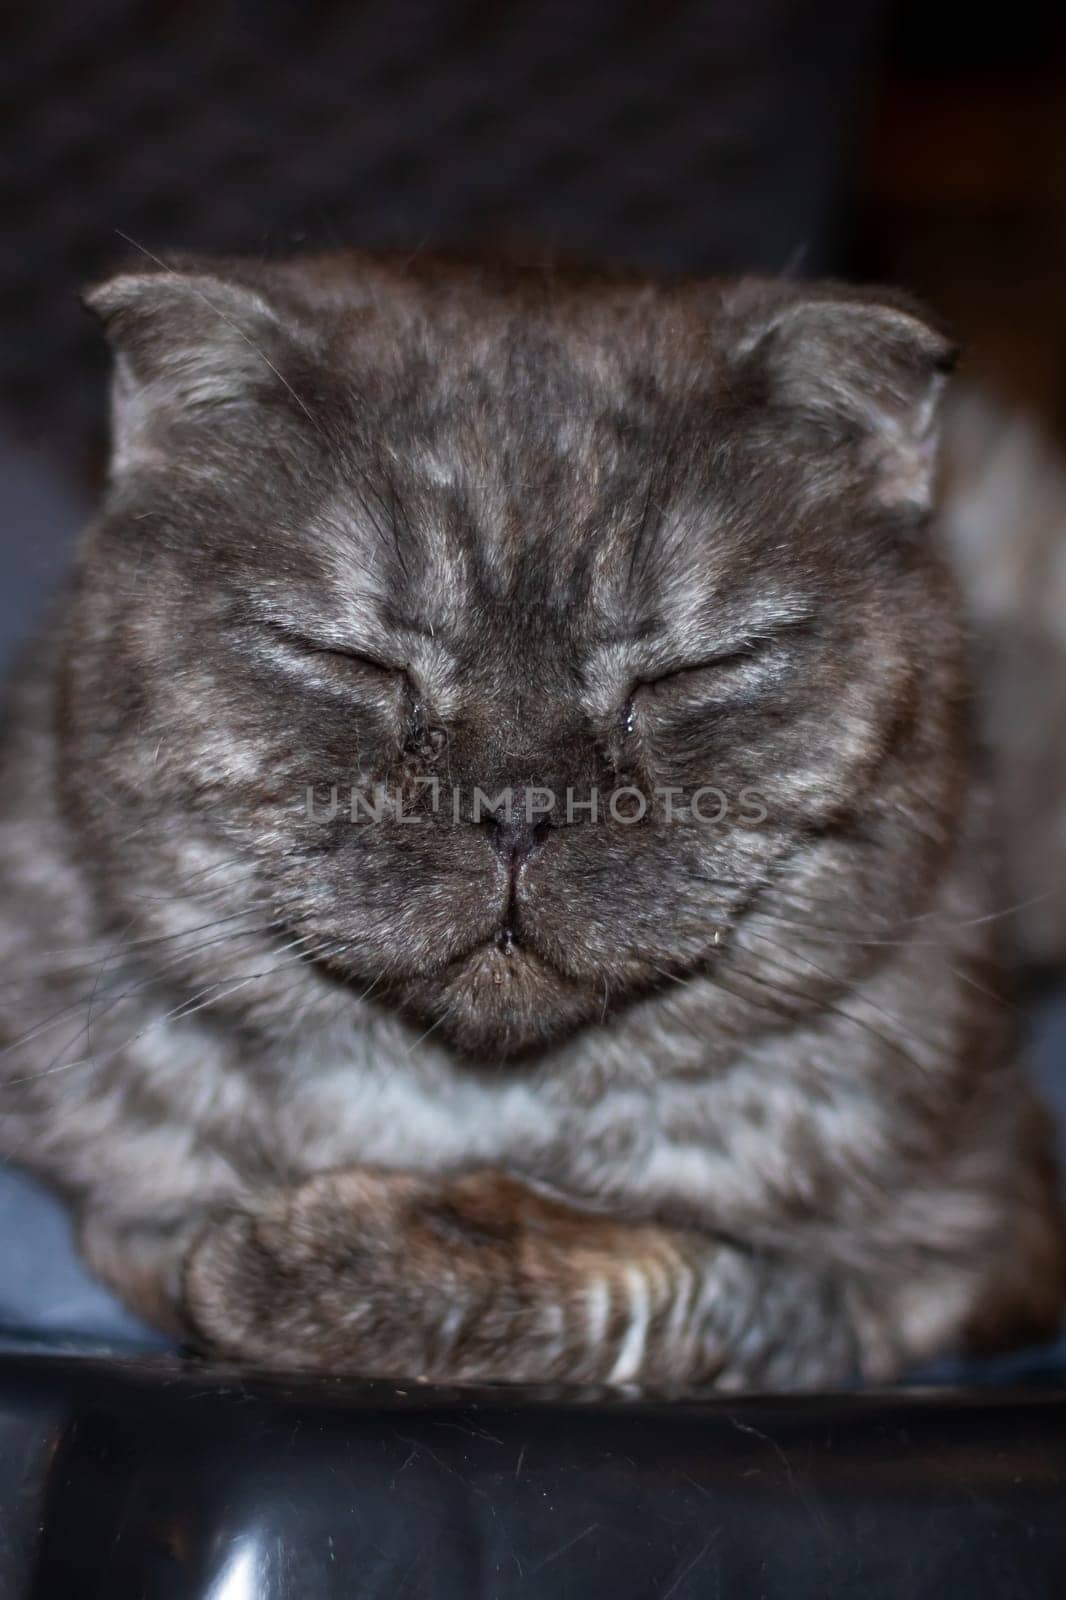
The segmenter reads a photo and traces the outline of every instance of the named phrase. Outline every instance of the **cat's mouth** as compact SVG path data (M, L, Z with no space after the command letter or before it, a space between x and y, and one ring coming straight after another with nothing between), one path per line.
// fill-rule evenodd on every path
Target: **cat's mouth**
M505 923L495 935L452 964L434 980L413 986L407 1001L465 1055L481 1060L491 1057L513 1058L543 1047L586 1023L595 1011L596 999L587 985L575 981Z
M603 987L569 972L544 949L535 929L506 914L496 926L440 966L383 983L375 990L375 1000L408 1016L418 1029L447 1044L475 1064L520 1059L558 1041L602 1013Z
M513 980L524 967L534 967L568 984L574 980L539 945L528 929L520 928L516 919L507 916L489 937L481 939L452 959L439 975L439 981L446 983L462 977L464 969L472 967L490 974L494 986L498 988Z
M322 960L336 978L376 1006L407 1017L419 1030L476 1062L515 1060L557 1044L586 1025L604 1023L612 1012L696 971L718 956L719 935L704 940L691 936L676 948L660 949L655 928L611 919L591 896L584 908L565 882L531 878L522 892L487 894L456 905L454 924L444 926L400 967L343 954Z
M553 950L551 925L539 928L531 917L506 917L438 965L374 980L370 987L374 1004L408 1017L421 1037L431 1035L477 1067L531 1059L590 1024L604 1022L612 1011L683 975L641 960L636 951L616 951L614 960L601 964L590 961L587 949L571 967L566 960L568 946L558 943ZM364 995L366 991L365 971L357 979L330 962L334 975Z

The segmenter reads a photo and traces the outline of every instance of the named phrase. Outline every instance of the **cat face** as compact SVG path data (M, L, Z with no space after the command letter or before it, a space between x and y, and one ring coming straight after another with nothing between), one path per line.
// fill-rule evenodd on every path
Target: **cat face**
M112 707L101 760L137 780L167 830L208 831L251 868L279 923L335 981L413 1016L471 1058L522 1055L602 1018L628 999L713 969L753 900L810 837L853 825L872 802L894 739L935 677L945 606L920 527L928 502L933 402L946 347L905 307L752 283L665 290L507 278L424 265L404 273L364 259L120 278L95 294L117 348L115 472L110 504L84 568L85 654ZM166 760L146 764L144 749L165 738Z

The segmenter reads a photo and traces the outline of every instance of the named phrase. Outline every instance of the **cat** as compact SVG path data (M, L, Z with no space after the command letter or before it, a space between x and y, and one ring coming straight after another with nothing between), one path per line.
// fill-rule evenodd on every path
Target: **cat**
M195 260L120 274L87 297L115 349L111 484L66 593L14 686L0 785L4 994L0 1150L66 1195L91 1269L140 1315L215 1355L260 1366L452 1381L602 1382L782 1389L891 1378L946 1350L993 1348L1053 1330L1064 1298L1064 1238L1046 1120L1024 1080L999 982L992 812L970 716L965 629L935 519L938 418L953 349L917 307L894 293L750 279L667 283L547 270L342 253L277 263Z

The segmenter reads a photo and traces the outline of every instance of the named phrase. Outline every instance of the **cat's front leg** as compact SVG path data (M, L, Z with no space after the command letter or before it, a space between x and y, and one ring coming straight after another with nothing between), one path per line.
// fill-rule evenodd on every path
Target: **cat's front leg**
M364 1168L324 1174L211 1221L193 1246L184 1271L184 1311L193 1333L214 1353L269 1366L449 1381L714 1382L727 1387L812 1385L846 1380L860 1365L854 1330L838 1285L805 1267L757 1257L700 1233L622 1222L570 1206L493 1170L442 1181Z
M89 1205L76 1218L79 1249L93 1273L111 1288L133 1314L178 1339L189 1333L183 1309L183 1279L186 1257L212 1213L207 1207L186 1203L169 1210L133 1216Z

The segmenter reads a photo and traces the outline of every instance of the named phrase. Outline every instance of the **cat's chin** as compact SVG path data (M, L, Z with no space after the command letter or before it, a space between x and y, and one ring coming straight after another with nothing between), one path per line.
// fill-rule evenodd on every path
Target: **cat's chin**
M602 1008L603 993L572 981L526 947L496 942L478 948L435 979L419 979L406 986L400 1003L440 1040L476 1062L522 1058L557 1042L595 1018Z

